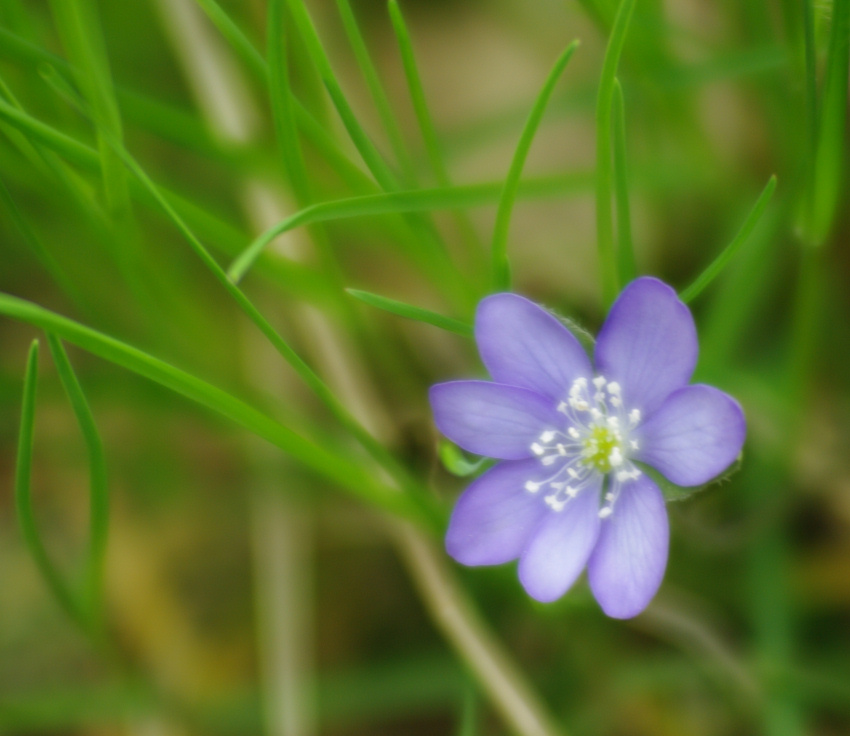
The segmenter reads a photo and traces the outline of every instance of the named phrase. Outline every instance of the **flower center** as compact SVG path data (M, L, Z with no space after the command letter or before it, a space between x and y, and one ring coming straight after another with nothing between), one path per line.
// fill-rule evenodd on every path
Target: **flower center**
M608 491L605 495L606 504L598 512L602 518L610 517L623 483L638 477L642 473L631 460L631 455L639 449L638 441L631 436L641 419L640 410L627 411L623 405L620 385L597 375L592 381L582 377L575 380L570 388L567 400L560 403L557 410L565 416L566 430L546 429L530 448L544 466L553 466L554 474L542 481L530 481L525 484L526 490L534 493L546 486L552 490L545 498L546 503L556 511L562 510L568 502L601 476L609 477Z

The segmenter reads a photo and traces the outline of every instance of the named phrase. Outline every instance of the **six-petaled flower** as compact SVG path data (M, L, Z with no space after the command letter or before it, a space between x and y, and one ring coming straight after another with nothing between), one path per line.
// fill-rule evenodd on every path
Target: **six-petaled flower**
M623 619L639 614L654 596L663 578L668 552L669 529L663 494L644 470L648 465L679 486L700 486L724 471L740 453L745 434L745 419L738 403L725 393L706 385L689 385L699 352L692 314L668 285L646 276L631 283L616 300L596 340L593 365L578 340L555 316L519 295L504 293L486 297L477 308L475 331L479 351L493 381L454 381L433 386L429 395L439 431L467 451L502 461L472 483L458 500L447 533L446 546L450 555L465 565L494 565L519 558L519 578L527 592L540 602L554 601L566 592L586 566L591 591L607 615Z

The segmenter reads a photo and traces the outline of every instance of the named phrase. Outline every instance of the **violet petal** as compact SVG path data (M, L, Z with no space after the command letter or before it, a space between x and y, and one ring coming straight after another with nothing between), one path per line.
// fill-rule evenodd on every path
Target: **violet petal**
M581 376L589 378L593 375L591 364L585 351L570 331L549 312L525 298L511 293L500 293L485 298L478 307L475 326L476 339L482 360L495 381L530 389L558 401L564 399L574 380Z
M722 391L706 385L693 385L681 389L670 395L639 429L641 449L635 457L657 469L670 481L681 486L693 486L707 482L727 468L739 454L745 437L746 423L742 409L734 399Z
M530 446L544 430L561 426L563 419L550 399L529 390L485 381L455 381L432 386L429 393L436 425L444 435L467 451L477 454L500 459L516 460L532 456Z
M670 393L688 383L696 364L698 348L695 326L690 312L671 287L654 278L644 277L633 281L620 295L614 304L598 336L595 352L596 370L609 380L618 382L622 389L624 403L630 409L639 409L646 417L656 409Z
M589 486L585 488L559 512L552 510L546 515L521 555L518 571L520 581L529 595L541 602L550 602L559 598L570 588L585 566L597 540L600 526L599 514L599 497L602 479L597 475ZM545 488L538 492L545 493Z
M669 530L666 510L661 492L652 480L644 474L623 486L612 513L602 524L597 543L588 563L588 578L593 593L606 615L615 618L630 618L641 612L649 603L657 591L663 578L668 554Z
M551 473L535 459L502 462L489 470L470 485L460 497L453 511L446 537L446 551L460 563L471 566L500 564L517 558L542 518L549 510L540 493L531 493L524 488L526 481L540 481Z

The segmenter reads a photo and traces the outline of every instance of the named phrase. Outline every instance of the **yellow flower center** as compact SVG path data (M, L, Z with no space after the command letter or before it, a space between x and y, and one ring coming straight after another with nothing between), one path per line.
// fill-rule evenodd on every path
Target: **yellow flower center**
M615 448L620 450L620 442L614 431L606 426L597 424L593 426L583 440L583 452L585 464L592 467L601 473L609 473L612 469L612 455L616 458L619 453L614 453Z

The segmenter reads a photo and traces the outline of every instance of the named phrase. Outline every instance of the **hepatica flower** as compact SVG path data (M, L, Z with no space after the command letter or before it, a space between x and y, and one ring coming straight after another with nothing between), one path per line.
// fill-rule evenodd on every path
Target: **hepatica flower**
M457 501L445 540L449 554L464 565L495 565L519 558L518 575L527 593L543 603L555 600L567 591L586 566L591 590L607 616L626 619L643 611L662 582L668 554L669 527L663 495L645 469L649 465L677 486L701 486L724 471L738 456L745 437L745 419L736 400L708 385L688 385L699 353L692 314L668 285L647 276L631 283L616 300L596 340L593 364L575 336L553 315L521 296L505 292L484 298L477 310L475 332L480 355L494 381L454 381L433 386L429 395L438 429L465 450L502 461L473 482Z

